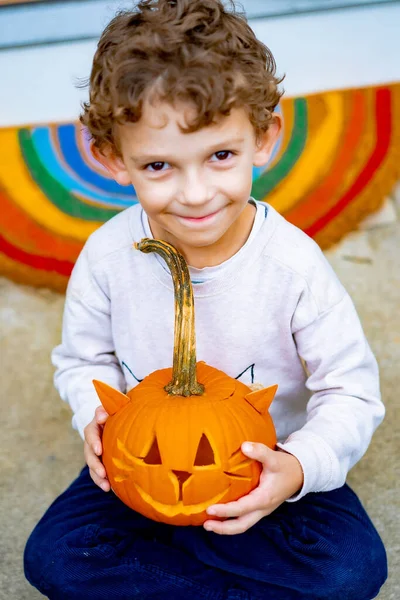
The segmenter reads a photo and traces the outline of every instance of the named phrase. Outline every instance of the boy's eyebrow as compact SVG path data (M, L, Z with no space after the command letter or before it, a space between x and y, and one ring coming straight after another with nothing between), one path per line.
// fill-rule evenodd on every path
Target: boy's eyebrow
M211 146L207 149L204 151L207 153L212 153L219 149L225 149L229 150L230 147L241 144L244 142L244 138L236 138L228 140L224 140Z
M236 139L224 140L215 144L204 150L204 154L212 154L218 150L229 150L231 147L240 145L244 142L244 138L234 138ZM130 156L131 161L136 164L141 164L168 160L168 156L164 156L161 152L159 155L155 153L147 154L149 155L144 154L135 156Z

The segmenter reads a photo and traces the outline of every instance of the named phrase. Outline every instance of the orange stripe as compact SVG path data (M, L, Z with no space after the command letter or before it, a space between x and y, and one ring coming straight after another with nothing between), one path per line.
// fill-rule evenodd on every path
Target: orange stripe
M376 89L376 103L374 113L374 124L376 131L376 137L375 146L358 177L349 188L330 210L325 212L320 219L316 220L306 231L311 237L315 235L326 226L329 222L335 218L348 206L359 197L371 182L378 172L385 159L389 150L393 135L392 118L392 105L390 88L384 87Z
M0 189L0 204L2 208L0 212L0 231L4 233L9 241L18 247L30 252L45 256L55 257L60 260L75 262L76 259L82 247L82 243L68 239L52 233L29 218L25 212L15 205L5 192Z
M344 135L340 149L336 159L332 165L328 174L316 188L292 209L285 214L286 218L301 228L308 226L312 223L320 216L325 213L329 203L329 199L333 198L342 183L344 175L353 161L355 151L359 144L363 132L366 119L366 106L364 94L360 90L356 90L352 96L352 104L349 117L347 130Z

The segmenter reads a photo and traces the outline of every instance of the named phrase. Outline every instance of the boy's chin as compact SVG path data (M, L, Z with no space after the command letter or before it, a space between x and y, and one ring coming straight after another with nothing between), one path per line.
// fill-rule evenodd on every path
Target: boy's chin
M182 235L176 238L176 243L178 246L181 245L187 247L199 249L202 248L206 249L207 248L213 246L219 242L224 236L224 232L213 233L207 232L193 232L188 235Z
M161 235L154 235L155 238L159 237L161 239L179 248L180 246L198 248L211 246L217 243L223 237L226 232L224 229L218 230L206 230L206 229L198 231L194 230L186 230L183 228L171 228L171 229L163 231ZM157 234L157 230L155 229L153 234Z

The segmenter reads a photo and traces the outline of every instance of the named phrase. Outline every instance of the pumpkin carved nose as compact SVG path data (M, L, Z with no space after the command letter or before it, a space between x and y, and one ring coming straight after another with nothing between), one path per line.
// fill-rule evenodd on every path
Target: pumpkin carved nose
M192 473L185 471L176 470L172 470L172 471L177 478L179 483L179 494L178 501L183 501L183 486L186 481L192 476Z
M192 473L185 471L176 470L172 470L173 474L174 473L178 480L181 486L192 476Z

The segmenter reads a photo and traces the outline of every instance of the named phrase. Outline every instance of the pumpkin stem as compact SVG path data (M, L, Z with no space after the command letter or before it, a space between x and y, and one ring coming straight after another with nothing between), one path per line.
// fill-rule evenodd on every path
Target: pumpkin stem
M175 307L174 347L172 380L165 388L168 394L184 396L200 395L204 394L204 386L197 382L196 371L195 319L193 292L188 266L184 258L172 245L160 240L145 238L134 244L135 248L145 253L155 252L161 256L167 264L171 273L174 287Z

